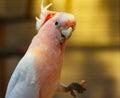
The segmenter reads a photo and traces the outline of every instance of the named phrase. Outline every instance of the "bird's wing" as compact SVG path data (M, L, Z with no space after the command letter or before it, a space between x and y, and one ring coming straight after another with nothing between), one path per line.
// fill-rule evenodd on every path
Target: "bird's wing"
M32 56L25 56L19 63L16 68L12 76L8 85L7 91L6 93L6 97L4 98L38 98L39 94L39 87L35 82L35 75L36 77L35 71L33 66L34 62L33 64L34 57Z

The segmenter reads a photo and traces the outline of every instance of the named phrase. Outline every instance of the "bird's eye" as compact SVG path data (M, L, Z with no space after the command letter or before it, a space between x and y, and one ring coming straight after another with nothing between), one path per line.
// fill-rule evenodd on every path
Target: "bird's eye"
M56 27L60 27L60 23L57 21L56 20L55 25Z

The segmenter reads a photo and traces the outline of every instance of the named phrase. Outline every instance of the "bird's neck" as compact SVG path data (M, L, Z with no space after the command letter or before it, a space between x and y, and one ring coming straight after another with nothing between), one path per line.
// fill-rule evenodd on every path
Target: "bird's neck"
M61 44L59 42L56 38L53 37L53 39L50 35L46 36L45 34L39 35L41 34L37 34L33 39L28 49L28 51L45 51L50 50L51 51L55 51L59 53L59 51L62 55L64 53L65 45L65 43Z

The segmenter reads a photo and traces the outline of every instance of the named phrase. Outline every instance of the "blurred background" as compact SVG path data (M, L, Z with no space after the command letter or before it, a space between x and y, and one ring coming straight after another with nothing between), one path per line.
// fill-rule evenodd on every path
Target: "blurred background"
M74 32L70 40L69 41L65 52L64 63L61 77L61 81L67 85L73 81L79 82L80 80L84 79L88 81L87 87L87 91L83 94L77 94L77 98L120 98L120 0L45 0L45 5L53 1L53 6L49 8L52 10L59 11L63 11L71 13L75 15L77 22L76 30ZM30 43L32 38L37 32L35 28L35 17L40 15L40 6L41 0L0 0L0 98L4 98L5 93L8 82L12 73L18 62L24 54L27 48ZM73 98L69 93L65 94L57 93L53 98Z

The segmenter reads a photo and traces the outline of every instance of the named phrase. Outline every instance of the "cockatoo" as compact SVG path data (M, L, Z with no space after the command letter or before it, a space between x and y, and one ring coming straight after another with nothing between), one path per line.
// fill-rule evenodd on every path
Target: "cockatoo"
M67 39L69 39L72 33L75 28L76 23L75 18L72 14L70 14L63 12L58 12L46 10L53 4L51 3L45 7L43 7L43 4L44 0L42 0L41 7L41 12L40 19L36 17L36 27L38 32L34 37L30 45L25 54L18 64L13 73L9 83L8 86L5 98L52 98L55 92L71 92L72 95L75 96L74 90L80 93L84 92L85 91L85 87L86 81L82 81L82 83L72 83L68 86L62 85L60 82L60 77L63 60L64 50L66 45Z

